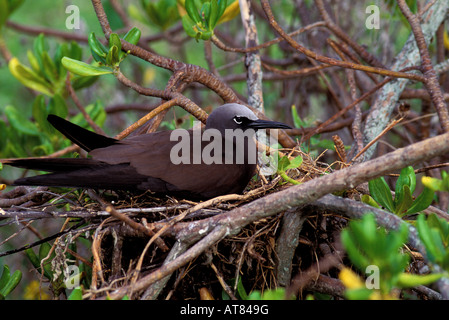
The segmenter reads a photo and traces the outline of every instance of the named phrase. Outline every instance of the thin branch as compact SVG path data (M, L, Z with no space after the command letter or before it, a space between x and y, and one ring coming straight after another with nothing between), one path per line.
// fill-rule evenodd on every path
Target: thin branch
M433 67L422 28L421 27L419 19L413 14L404 0L398 0L398 5L400 9L409 22L412 29L421 58L421 66L424 77L424 83L434 104L438 114L442 128L445 132L449 132L449 112L446 104L444 101L443 96L437 77L436 73Z

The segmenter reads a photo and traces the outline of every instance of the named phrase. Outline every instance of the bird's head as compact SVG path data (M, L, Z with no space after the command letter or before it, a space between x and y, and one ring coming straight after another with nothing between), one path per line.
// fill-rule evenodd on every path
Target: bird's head
M225 104L215 109L209 116L206 123L206 129L211 129L211 128L219 130L223 135L226 129L241 129L245 131L252 128L255 132L259 129L290 129L292 128L284 123L259 119L250 109L243 105L233 103Z

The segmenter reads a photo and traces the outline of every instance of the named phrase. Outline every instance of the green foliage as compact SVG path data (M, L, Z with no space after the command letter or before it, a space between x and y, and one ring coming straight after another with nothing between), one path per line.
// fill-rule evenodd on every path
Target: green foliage
M27 50L27 56L31 67L26 66L20 62L18 58L13 57L8 64L11 74L25 86L51 97L57 94L65 96L65 84L67 71L61 66L61 59L65 56L72 59L80 60L82 57L82 50L76 42L73 42L69 45L65 43L58 45L52 58L48 50L48 45L43 34L41 34L34 40L34 47L33 51ZM76 86L77 89L83 87L79 82ZM83 82L88 85L90 82Z
M438 217L434 214L429 215L426 220L425 214L422 214L417 217L416 226L420 237L426 249L427 257L431 263L437 264L449 273L449 223L445 220Z
M9 268L6 264L5 266L4 264L2 273L0 277L0 300L4 300L6 297L8 295L16 288L20 281L22 277L22 274L20 270L16 270L12 275Z
M94 32L91 32L88 37L88 42L92 56L97 63L90 64L65 56L61 60L62 64L66 69L75 74L84 77L89 77L107 74L111 74L118 70L120 63L126 58L127 53L123 52L120 37L115 33L111 33L109 40L109 48L105 47L96 37ZM141 33L139 29L134 27L126 33L122 39L134 45L138 43Z
M393 298L392 291L395 288L406 288L434 282L440 278L443 274L433 274L424 276L420 275L413 275L405 273L405 269L409 262L409 256L402 253L400 250L402 246L406 241L408 237L408 228L406 224L402 224L398 230L387 231L382 227L378 227L373 214L364 215L361 220L350 222L347 228L342 231L341 236L341 240L346 251L353 265L362 272L367 272L373 267L379 271L375 276L378 277L378 288L370 288L358 285L354 286L349 285L347 280L343 280L346 286L351 288L346 292L349 299L366 299L371 297L375 294L380 294L380 298Z
M188 35L196 39L208 40L212 37L214 29L225 12L225 11L228 6L228 0L212 0L208 1L200 0L185 0L185 9L187 14L182 17L182 22L184 29Z
M27 118L16 108L12 106L5 107L4 114L9 124L9 127L0 118L0 131L2 138L0 141L0 157L18 157L39 156L44 156L52 153L59 148L63 148L68 146L70 142L52 127L46 120L49 114L55 114L65 118L68 114L66 102L60 95L55 95L46 102L44 95L38 95L35 99L32 105L32 113L35 123ZM103 105L99 100L85 107L86 111L90 116L94 122L101 126L105 122L106 114ZM81 113L71 118L71 121L85 128L90 127Z
M314 135L307 144L305 143L301 144L301 149L313 156L318 156L318 148L325 149L334 149L334 144L332 140L326 139L322 139L320 135ZM302 119L298 113L295 105L291 105L291 112L294 125L297 128L305 128L313 126L313 120L307 119ZM351 148L348 145L346 148L347 149Z
M295 169L300 167L302 165L303 159L300 155L290 160L288 156L286 155L285 155L281 158L279 158L278 163L277 173L287 182L289 182L293 184L300 184L299 182L289 177L286 172L291 169Z
M21 6L24 1L25 0L0 0L0 33L9 16L20 6Z
M396 183L395 190L395 198L393 199L389 186L383 177L382 177L369 181L369 186L370 196L366 195L362 196L362 201L366 203L379 208L381 206L387 210L402 217L411 214L419 212L427 208L432 203L434 196L434 191L429 188L425 187L422 193L414 200L412 196L416 186L416 177L412 166L407 167L402 169L399 177Z
M285 288L278 288L266 290L262 293L260 290L255 290L248 294L242 283L242 278L240 277L237 284L235 295L237 299L244 300L286 300L286 292ZM223 289L222 294L222 300L231 300L227 293Z
M64 274L64 272L57 272L52 267L52 260L56 258L56 255L54 251L51 253L49 258L43 261L49 254L52 246L48 243L45 243L40 246L37 256L32 248L25 250L26 255L39 274L43 274L50 282L53 291L56 297L60 295L70 284L76 283L80 283L80 286L73 289L69 296L69 300L82 300L82 287L89 288L90 286L90 281L92 274L91 268L84 263L81 263L79 267L79 272L69 275ZM62 267L68 266L75 260L73 256L66 252L64 259L67 261ZM70 249L76 253L76 247L75 243L70 243Z
M167 29L180 19L180 17L178 12L176 0L161 0L157 1L145 0L141 0L141 5L143 9L144 14L143 15L142 10L133 4L129 4L128 11L131 17L145 24L150 25L154 25L163 31Z

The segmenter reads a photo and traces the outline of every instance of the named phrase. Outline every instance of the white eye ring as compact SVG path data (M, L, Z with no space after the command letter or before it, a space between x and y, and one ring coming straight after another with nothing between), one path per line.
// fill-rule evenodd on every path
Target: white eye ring
M242 121L241 117L234 117L233 119L235 123L240 125L241 123L242 125Z

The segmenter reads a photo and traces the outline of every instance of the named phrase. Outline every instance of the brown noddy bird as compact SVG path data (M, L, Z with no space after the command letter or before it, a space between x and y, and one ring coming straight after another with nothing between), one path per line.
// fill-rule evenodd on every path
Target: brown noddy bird
M221 148L211 148L210 142L205 139L201 139L195 151L195 130L185 130L187 142L176 139L171 136L174 131L163 131L139 135L120 140L100 135L80 127L54 115L49 115L48 120L56 129L73 142L89 153L90 158L30 158L1 160L3 164L51 173L15 180L14 185L70 187L117 190L131 190L150 191L155 193L201 199L205 199L232 193L241 193L255 173L257 158L251 157L251 152L255 151L254 132L259 129L272 128L291 128L283 123L258 119L250 109L242 105L231 103L216 108L208 117L204 131L198 130L203 134L213 128L215 136L221 144ZM194 159L194 152L204 152L216 161L206 161L201 157ZM243 134L244 141L240 139L238 134L227 136L228 131ZM180 164L180 158L173 159L181 154L187 152ZM245 148L238 148L237 143L244 143ZM231 149L224 147L228 141ZM238 160L238 155L243 157Z

